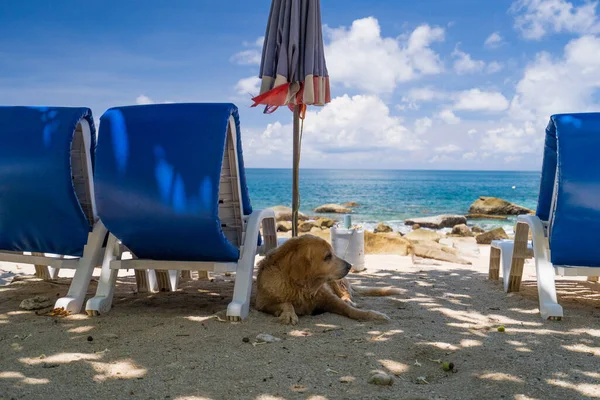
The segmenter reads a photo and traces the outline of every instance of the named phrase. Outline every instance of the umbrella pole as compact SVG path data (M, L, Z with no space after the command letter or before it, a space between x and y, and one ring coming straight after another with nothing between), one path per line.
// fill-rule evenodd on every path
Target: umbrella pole
M300 123L299 119L300 111L300 105L295 105L293 113L293 171L292 194L292 237L296 237L298 234L298 223L299 201L299 171L300 149Z

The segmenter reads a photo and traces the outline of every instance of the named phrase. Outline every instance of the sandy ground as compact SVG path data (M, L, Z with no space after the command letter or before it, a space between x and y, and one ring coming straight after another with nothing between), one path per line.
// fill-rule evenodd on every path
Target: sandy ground
M26 277L0 288L0 399L443 399L577 399L600 398L600 284L562 278L557 285L566 317L561 321L543 321L537 312L537 290L532 263L527 264L521 293L506 295L498 282L487 281L489 246L476 246L472 239L456 239L458 245L474 265L413 265L410 257L371 255L366 257L367 271L349 276L354 282L371 285L393 285L404 290L402 295L385 298L357 298L359 305L387 313L393 320L385 324L363 323L330 314L301 318L297 327L279 325L273 317L255 311L242 323L221 322L216 316L224 311L232 294L233 278L217 276L215 282L193 280L182 284L182 289L175 293L135 294L135 283L131 276L121 276L112 312L92 319L83 314L60 318L40 315L18 309L21 300L37 295L57 297L67 293L69 278L47 283ZM368 384L369 373L376 368L395 375L392 387ZM10 281L13 273L32 274L32 266L1 264L0 280ZM277 343L254 345L256 334L267 333L282 339ZM454 362L455 372L445 372L435 360ZM501 324L507 329L504 333L496 331ZM420 376L428 383L417 383Z

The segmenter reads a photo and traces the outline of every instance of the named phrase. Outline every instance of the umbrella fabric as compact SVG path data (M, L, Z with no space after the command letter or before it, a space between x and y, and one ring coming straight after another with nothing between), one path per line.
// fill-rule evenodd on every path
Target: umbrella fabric
M329 78L325 61L319 0L273 0L271 6L269 18L264 41L260 71L261 85L260 94L252 99L255 106L259 104L267 105L265 112L272 112L279 106L288 105L292 110L295 105L323 105L330 102Z

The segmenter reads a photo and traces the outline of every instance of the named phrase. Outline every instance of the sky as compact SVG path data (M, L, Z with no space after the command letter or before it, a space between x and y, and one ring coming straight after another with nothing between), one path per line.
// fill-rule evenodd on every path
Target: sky
M326 61L330 77L332 102L323 107L310 107L304 123L301 168L319 168L511 170L540 170L545 130L551 114L600 110L600 16L597 1L577 0L376 0L321 0ZM245 163L248 167L291 168L292 113L284 107L269 115L260 107L250 108L252 95L258 94L260 56L271 0L205 0L85 1L8 0L0 2L0 105L54 105L91 107L96 120L111 106L171 102L233 102L240 108Z

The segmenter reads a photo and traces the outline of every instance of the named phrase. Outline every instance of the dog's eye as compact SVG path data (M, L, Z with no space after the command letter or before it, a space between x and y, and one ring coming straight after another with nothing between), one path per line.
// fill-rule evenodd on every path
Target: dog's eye
M332 257L332 255L333 254L329 253L325 256L324 261L329 262L327 261L331 261Z

